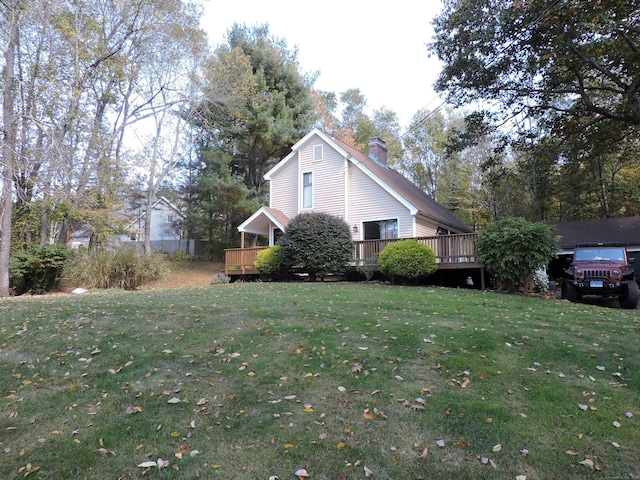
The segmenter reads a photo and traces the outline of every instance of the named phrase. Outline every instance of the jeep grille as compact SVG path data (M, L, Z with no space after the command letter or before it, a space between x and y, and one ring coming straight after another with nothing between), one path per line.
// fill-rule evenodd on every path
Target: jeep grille
M587 280L609 280L610 276L610 272L607 270L584 270L584 278Z

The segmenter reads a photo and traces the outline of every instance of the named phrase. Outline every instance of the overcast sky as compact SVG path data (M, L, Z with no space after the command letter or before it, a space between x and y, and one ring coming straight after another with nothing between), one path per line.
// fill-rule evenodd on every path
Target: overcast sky
M285 39L289 48L298 47L301 70L305 72L319 71L320 75L315 84L315 89L340 93L350 88L358 88L365 97L370 111L384 106L398 114L402 130L406 129L413 115L422 107L434 108L441 102L431 88L440 70L437 58L430 57L425 44L432 39L431 19L440 11L440 0L394 0L376 6L374 2L357 0L328 0L310 3L292 0L208 0L201 26L208 32L210 44L215 46L225 41L225 33L235 22L252 26L268 22L271 34Z

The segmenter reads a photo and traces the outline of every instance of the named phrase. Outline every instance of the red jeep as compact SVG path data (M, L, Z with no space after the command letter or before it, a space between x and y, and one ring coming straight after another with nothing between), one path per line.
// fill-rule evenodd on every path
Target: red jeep
M639 298L639 292L638 285L635 280L633 267L629 265L625 243L577 243L570 265L565 271L565 277L562 283L562 298L573 302L581 299L583 295L591 295L617 297L621 308L630 309L636 308Z

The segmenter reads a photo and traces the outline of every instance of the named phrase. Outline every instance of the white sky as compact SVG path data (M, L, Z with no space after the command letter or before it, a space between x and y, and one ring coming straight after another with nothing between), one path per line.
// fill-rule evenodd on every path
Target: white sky
M210 45L214 47L225 41L225 34L234 22L251 26L268 23L271 34L285 39L289 48L298 47L298 59L303 72L320 71L314 88L339 94L350 88L359 88L371 111L383 106L397 113L402 130L406 129L413 115L422 107L434 108L441 102L431 88L440 70L438 59L430 56L425 44L431 40L432 32L431 21L441 9L440 0L398 0L382 3L359 0L328 0L313 3L293 0L209 0L206 4L201 26L208 32Z

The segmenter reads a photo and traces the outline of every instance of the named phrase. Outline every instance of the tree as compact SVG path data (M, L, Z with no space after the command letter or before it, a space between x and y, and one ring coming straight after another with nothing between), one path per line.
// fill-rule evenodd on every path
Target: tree
M458 92L476 98L480 95L501 100L523 107L537 109L561 108L563 104L575 108L563 110L574 117L579 114L592 113L600 118L589 119L589 123L608 118L628 124L638 124L640 120L640 107L637 103L638 62L636 52L639 33L636 28L637 10L633 3L622 1L596 2L581 1L527 2L494 2L490 9L483 1L461 2L456 0L447 2L443 14L434 21L436 36L432 48L446 64L438 84L441 89L446 79L454 81L450 93ZM575 95L577 104L566 103L566 95ZM477 67L464 72L457 70L465 64Z
M574 132L585 131L594 143L597 130L606 129L620 139L636 134L640 125L640 42L639 15L636 3L625 0L594 1L584 0L523 1L445 0L442 13L433 21L435 33L430 49L445 64L436 84L436 90L447 91L447 100L456 106L476 101L493 101L504 113L505 118L521 114L543 119L567 137Z
M290 147L306 134L316 120L310 91L316 76L300 72L296 49L289 50L285 41L270 35L268 25L262 25L251 28L235 23L227 34L227 41L216 48L212 59L206 67L206 74L209 81L203 88L205 99L198 104L201 117L197 123L208 137L203 147L219 149L232 159L230 164L233 174L241 176L246 186L257 196L264 198L264 174L290 151Z
M201 166L194 178L195 182L192 192L192 207L188 215L187 221L192 225L192 232L195 237L209 240L210 253L216 255L221 254L223 249L239 245L239 233L236 227L253 212L259 207L259 203L239 176L233 175L229 164L231 160L218 150L201 150Z
M349 262L353 260L354 248L349 225L342 219L325 213L317 212L299 214L290 221L285 232L278 243L281 247L282 263L288 268L296 267L309 274L311 281L315 281L316 277L322 278L328 274L345 274Z
M527 282L531 281L536 270L547 265L554 256L557 250L557 240L553 234L552 227L542 222L529 222L520 217L506 217L489 224L480 231L476 245L476 253L478 261L484 263L487 269L492 272L508 287L513 288L518 285L523 285Z
M2 72L2 107L3 111L2 118L2 129L4 133L2 151L2 188L0 195L2 202L2 209L0 213L0 296L4 297L9 296L9 265L11 246L14 165L16 141L15 126L17 119L14 109L15 95L15 59L19 33L19 23L22 5L20 1L2 2L2 13L4 20L9 26L8 36L3 46L4 60L4 66Z

